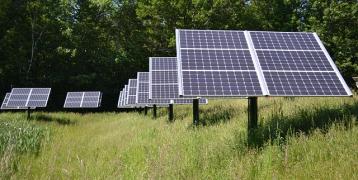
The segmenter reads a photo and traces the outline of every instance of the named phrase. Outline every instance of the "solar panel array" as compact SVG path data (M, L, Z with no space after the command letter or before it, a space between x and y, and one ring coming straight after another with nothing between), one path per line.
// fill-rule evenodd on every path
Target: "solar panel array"
M64 105L64 108L97 108L100 106L102 93L98 91L88 91L86 92L68 92L66 98Z
M13 88L10 94L7 102L7 106L10 107L17 107L22 108L33 107L46 107L49 97L51 89L52 88Z
M337 68L318 37L315 33L305 33L299 32L295 33L279 32L235 31L205 30L176 30L179 80L179 94L183 96L192 97L210 97L235 96L239 97L246 96L347 96L353 95L344 81Z

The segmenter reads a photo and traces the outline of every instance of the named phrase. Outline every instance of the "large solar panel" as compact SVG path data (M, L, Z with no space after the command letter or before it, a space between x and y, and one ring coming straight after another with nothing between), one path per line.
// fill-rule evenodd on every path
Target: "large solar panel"
M352 95L352 94L325 48L316 33L298 32L291 33L289 32L250 32L250 36L252 40L252 44L262 69L263 76L266 82L269 95L274 96L343 96Z
M12 107L17 107L21 108L26 107L46 107L49 97L51 89L52 88L13 88L10 94L7 104L7 106Z
M128 86L128 93L127 97L128 97L126 104L129 105L134 106L136 103L137 82L137 79L129 79Z
M86 92L68 92L66 98L64 105L64 108L97 108L100 106L102 93L98 91L88 91Z
M318 37L315 33L297 32L299 33L275 32L235 31L213 30L176 30L178 63L179 94L185 97L234 96L238 97L247 96L261 96L265 95L278 96L348 96L353 95L344 81L337 68Z

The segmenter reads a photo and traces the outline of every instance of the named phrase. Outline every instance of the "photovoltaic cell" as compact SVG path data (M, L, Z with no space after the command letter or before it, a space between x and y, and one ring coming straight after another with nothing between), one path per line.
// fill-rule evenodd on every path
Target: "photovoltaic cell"
M319 38L315 33L300 32L295 33L279 32L237 31L190 30L176 30L177 42L179 94L185 97L234 96L240 97L245 96L260 96L264 95L279 96L348 96L353 95L344 81L338 70Z
M21 108L26 107L33 107L31 108L40 107L46 107L47 105L48 99L50 94L51 88L13 88L10 94L8 101L7 106L12 107L17 107Z
M102 93L98 91L88 91L86 92L68 92L65 100L64 107L65 108L97 108L100 106Z

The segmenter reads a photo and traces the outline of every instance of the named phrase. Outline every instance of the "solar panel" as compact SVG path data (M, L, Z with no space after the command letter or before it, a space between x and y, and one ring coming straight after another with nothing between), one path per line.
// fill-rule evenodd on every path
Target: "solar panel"
M51 89L52 88L13 88L10 94L7 104L7 106L12 107L26 108L27 107L46 107L49 97Z
M123 98L122 105L123 107L127 107L128 92L128 85L125 85L123 92L124 93Z
M102 93L98 91L88 91L86 92L68 92L66 98L64 105L64 108L97 108L100 106Z
M126 104L129 105L135 105L136 103L136 95L137 89L136 91L137 87L137 79L129 79L128 88L128 96L127 96L128 98Z
M315 33L258 32L250 31L198 30L176 30L178 63L179 94L185 97L209 97L234 96L238 97L247 96L261 96L265 95L278 96L351 96L352 94L320 40Z
M28 109L25 107L11 107L7 105L10 94L11 93L6 93L6 94L3 101L1 105L1 108L0 109L6 110L15 109ZM31 107L31 109L35 109L35 107Z
M122 91L120 91L117 105L117 108L120 108L122 105L122 98L123 94Z

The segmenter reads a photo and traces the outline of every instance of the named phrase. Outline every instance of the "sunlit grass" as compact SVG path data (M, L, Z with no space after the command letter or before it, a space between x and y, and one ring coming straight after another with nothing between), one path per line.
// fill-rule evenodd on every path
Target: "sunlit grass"
M92 114L64 113L34 113L32 123L38 127L45 128L50 132L49 138L44 138L39 154L21 154L17 163L17 168L11 174L14 179L112 179L116 178L133 179L234 179L242 178L263 179L357 179L358 162L358 132L356 118L358 114L357 99L353 98L259 98L260 126L257 132L254 146L248 146L247 137L247 99L229 99L209 101L209 105L201 106L201 125L196 128L192 126L192 111L191 106L175 106L175 122L171 123L167 121L167 114L165 108L160 109L158 119L152 119L151 112L146 116L137 112L123 113L96 113ZM20 113L6 113L0 115L1 119L13 119L17 121L26 117Z

